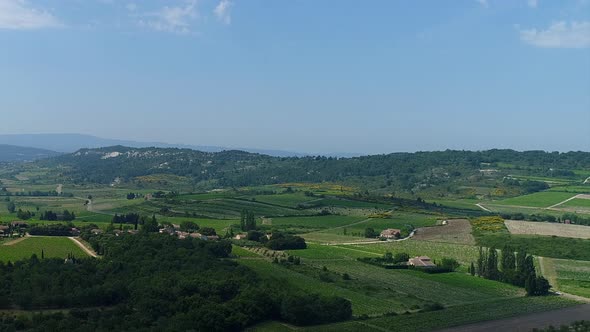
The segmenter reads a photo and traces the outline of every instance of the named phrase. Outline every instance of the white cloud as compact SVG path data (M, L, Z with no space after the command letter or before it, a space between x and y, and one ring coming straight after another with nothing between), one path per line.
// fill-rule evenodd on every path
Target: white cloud
M532 8L537 8L538 4L538 0L527 0L527 5Z
M528 29L520 30L520 39L533 46L548 48L583 48L590 47L590 21L584 22L573 22L569 23L562 21L551 24L546 30Z
M221 0L215 8L214 11L215 16L222 22L226 24L231 24L231 15L230 11L233 4L233 3L228 0Z
M137 22L142 26L148 27L158 31L172 32L177 33L190 33L193 21L199 17L197 9L197 0L187 0L184 5L180 6L164 7L158 11L141 15L146 19L141 19Z
M477 0L477 2L481 5L486 8L489 7L488 1L486 0Z
M59 27L62 25L51 13L37 9L28 4L25 0L0 0L0 29L19 29L23 30L28 29L35 29Z

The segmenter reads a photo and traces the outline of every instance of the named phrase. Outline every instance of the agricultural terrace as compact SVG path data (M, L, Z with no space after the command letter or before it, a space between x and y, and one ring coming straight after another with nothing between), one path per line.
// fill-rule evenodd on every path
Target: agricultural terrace
M2 243L0 246L0 261L6 262L11 261L13 262L22 259L30 258L34 253L40 260L43 252L45 258L66 258L70 253L79 258L87 257L87 254L78 247L73 241L66 237L25 237Z
M553 236L575 238L586 239L590 239L590 226L542 222L532 222L512 220L506 220L505 224L511 234L538 235Z

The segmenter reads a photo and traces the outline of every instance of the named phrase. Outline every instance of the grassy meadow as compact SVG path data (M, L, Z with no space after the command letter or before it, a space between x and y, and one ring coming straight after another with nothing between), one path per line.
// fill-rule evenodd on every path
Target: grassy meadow
M0 261L6 262L11 261L13 262L22 259L30 258L35 253L40 260L41 254L43 250L45 258L66 258L70 253L79 258L87 256L85 252L80 249L73 241L66 237L28 237L5 242L0 245Z

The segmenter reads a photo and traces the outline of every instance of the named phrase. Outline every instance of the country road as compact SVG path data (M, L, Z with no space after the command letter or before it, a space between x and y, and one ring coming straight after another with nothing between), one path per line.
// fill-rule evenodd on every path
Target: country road
M77 245L85 252L89 255L95 258L99 257L98 256L95 252L87 247L75 237L67 237L71 240Z
M581 197L581 194L578 194L563 201L553 205L546 208L544 209L551 209L556 207L567 202L576 198Z
M474 204L483 210L488 212L492 212L492 211L485 207L480 203L476 203L478 204Z

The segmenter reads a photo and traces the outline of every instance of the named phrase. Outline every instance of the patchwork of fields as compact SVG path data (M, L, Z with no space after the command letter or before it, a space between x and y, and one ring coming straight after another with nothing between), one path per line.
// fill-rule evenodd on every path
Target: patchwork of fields
M278 231L303 236L308 244L308 249L287 251L291 255L301 258L301 266L275 264L250 250L234 246L233 253L239 263L252 269L265 278L276 278L307 292L340 296L351 301L354 316L368 319L323 326L296 329L303 331L376 331L405 330L422 331L568 306L574 303L561 297L527 298L521 288L472 276L467 273L468 266L478 258L478 245L487 245L499 248L506 243L529 250L536 255L589 259L590 248L584 239L590 239L590 227L539 222L505 221L506 228L495 232L473 232L471 221L464 219L451 220L447 226L438 226L440 220L450 218L467 218L471 214L456 216L448 210L425 210L357 200L359 196L346 198L343 194L351 192L333 185L319 190L333 196L323 196L296 191L277 192L289 187L277 186L260 187L256 190L244 189L178 195L163 199L126 199L127 189L115 188L63 188L74 193L75 197L12 197L20 208L36 211L69 209L79 217L73 222L77 227L91 222L106 230L115 213L138 213L149 216L156 215L159 222L181 223L189 220L203 227L213 227L220 236L231 229L239 233L239 217L243 210L253 211L261 231L268 232ZM584 209L590 207L590 199L580 198L568 199L585 192L585 186L571 186L569 181L556 181L550 190L512 198L486 201L473 198L432 200L457 209L480 210L475 204L481 202L495 212L516 212L561 215L565 209ZM54 237L29 237L10 245L0 242L0 261L15 261L32 255L62 258L71 253L78 257L86 257L85 253L69 239ZM453 257L461 264L456 273L427 274L412 270L390 270L360 262L358 258L383 256L386 252L407 253L411 256L427 255L436 261ZM545 258L544 269L558 290L590 298L590 262ZM379 232L386 228L419 229L413 238L395 242L381 241L363 236L367 227ZM276 322L269 322L252 329L256 331L279 331L293 328ZM417 313L433 303L442 304L445 310ZM0 202L2 221L11 220L15 215L6 213L6 202ZM56 186L38 185L39 190L53 190ZM92 205L84 206L87 196L92 196ZM33 217L28 224L46 223ZM300 184L294 187L308 190L312 186ZM153 191L143 189L136 192L147 194Z

